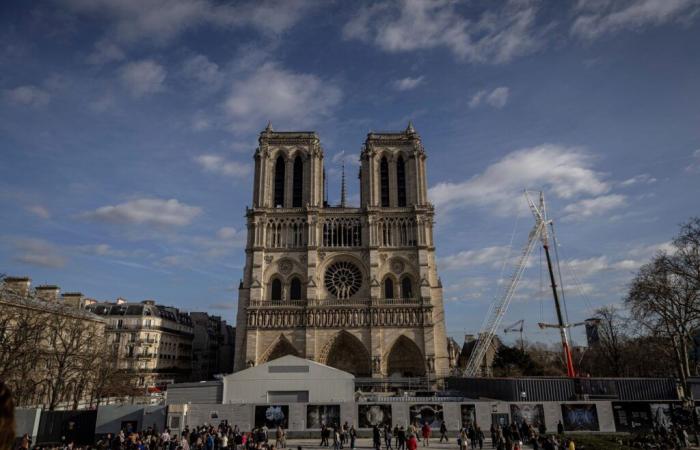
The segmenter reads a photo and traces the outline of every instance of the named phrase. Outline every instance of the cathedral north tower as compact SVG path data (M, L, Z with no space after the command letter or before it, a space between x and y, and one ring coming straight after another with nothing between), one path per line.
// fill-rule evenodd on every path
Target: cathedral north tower
M360 207L330 206L324 203L323 153L318 136L312 132L275 132L269 125L260 135L255 164L253 205L247 212L248 236L244 274L239 291L235 371L289 354L307 358L365 377L446 375L448 367L442 289L436 269L432 231L434 210L427 198L425 153L420 137L410 124L406 131L395 133L369 133L361 150L360 189Z

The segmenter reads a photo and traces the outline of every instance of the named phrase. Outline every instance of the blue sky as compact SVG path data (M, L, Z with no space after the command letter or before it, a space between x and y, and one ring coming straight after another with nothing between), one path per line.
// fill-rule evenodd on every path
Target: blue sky
M324 146L331 202L338 201L341 162L350 172L350 199L358 202L357 157L368 130L401 130L412 119L427 150L430 196L437 208L435 232L450 336L476 332L498 286L500 268L512 236L516 253L533 221L525 209L522 188L544 189L557 227L570 317L583 320L597 306L620 302L635 269L659 249L666 248L678 225L700 209L700 3L695 0L466 1L386 0L372 3L294 0L286 2L257 1L232 3L207 0L57 0L48 2L2 2L0 14L0 273L31 276L35 283L53 283L100 300L151 298L189 310L206 310L233 320L243 261L244 212L251 199L252 158L258 133L270 119L276 130L316 129ZM554 320L551 300L541 279L540 254L536 251L504 324L524 318L529 340L556 341L556 333L536 330L536 322Z

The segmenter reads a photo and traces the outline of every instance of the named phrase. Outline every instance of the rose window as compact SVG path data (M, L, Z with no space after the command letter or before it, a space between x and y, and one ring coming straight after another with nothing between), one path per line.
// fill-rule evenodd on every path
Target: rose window
M329 266L325 273L325 285L327 290L338 299L345 299L349 298L358 292L362 284L362 274L359 268L355 265L346 261L340 261Z

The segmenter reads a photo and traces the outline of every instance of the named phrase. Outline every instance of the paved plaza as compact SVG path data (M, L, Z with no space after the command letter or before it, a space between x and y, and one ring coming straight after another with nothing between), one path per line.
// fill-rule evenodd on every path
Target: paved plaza
M295 439L287 439L287 448L293 450L297 449L297 447L301 447L303 449L333 449L333 446L327 447L323 447L319 446L320 440L320 436L317 438L309 439L305 438ZM456 438L450 438L449 443L439 443L439 437L436 439L431 439L429 447L419 444L418 449L421 450L459 450ZM361 449L373 449L372 438L361 438L356 440L356 448ZM485 440L483 448L488 449L492 448L489 437ZM387 450L382 441L382 443L381 450ZM350 449L346 445L345 450ZM274 444L274 439L270 442Z

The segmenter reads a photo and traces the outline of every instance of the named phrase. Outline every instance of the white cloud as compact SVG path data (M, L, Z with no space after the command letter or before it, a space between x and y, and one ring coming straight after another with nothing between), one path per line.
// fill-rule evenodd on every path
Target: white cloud
M48 219L52 216L51 215L49 211L46 207L39 205L33 205L27 207L26 210L38 217L42 219Z
M15 247L16 253L13 259L18 262L30 265L51 268L59 268L64 267L67 261L65 257L60 255L56 247L47 241L42 239L26 238L19 238L12 241Z
M166 77L166 71L164 67L152 60L148 59L126 64L122 69L121 74L122 81L134 97L140 97L159 92L163 90L163 83Z
M424 76L420 76L415 78L407 77L393 81L392 84L393 88L398 91L408 91L414 89L420 85L424 81Z
M592 198L584 199L568 205L563 210L564 215L563 220L578 220L594 216L599 216L625 206L627 202L627 197L620 194L610 194Z
M509 253L509 247L505 246L493 246L475 250L471 250L461 251L455 254L446 256L439 259L439 265L442 270L459 269L484 265L495 266L501 265Z
M469 103L470 108L477 108L482 102L499 109L505 106L509 97L509 87L501 86L490 91L488 90L481 90L474 94Z
M687 19L698 12L700 4L695 0L634 0L594 1L580 1L578 7L580 14L575 20L571 28L571 34L591 41L603 35L628 29L640 29L647 26L657 26L675 20Z
M235 228L231 227L223 227L218 230L216 234L217 238L224 240L230 240L235 238L240 237L240 233Z
M398 52L445 47L459 58L475 62L486 62L501 63L509 61L517 56L529 53L540 47L541 43L540 35L535 31L536 7L532 2L522 1L508 1L501 9L484 12L476 21L471 21L459 13L456 7L459 3L449 0L385 0L373 4L360 10L343 28L343 34L346 39L355 39L373 43L381 49L388 52Z
M184 61L182 70L184 75L201 83L206 89L215 90L219 88L223 81L223 74L219 69L219 65L209 60L207 56L199 54L191 57Z
M691 173L700 173L700 149L698 149L693 152L692 156L693 160L687 167L686 165L685 171Z
M87 245L82 245L78 247L78 250L84 253L94 255L101 256L105 256L122 257L127 255L127 253L123 251L115 249L108 244L104 243L99 244Z
M268 34L277 34L282 33L298 22L311 6L311 2L304 0L257 1L239 2L235 5L211 0L61 0L70 11L92 17L106 18L110 23L108 34L115 39L123 42L161 44L177 37L186 31L205 26L215 26L228 28L249 26Z
M103 39L95 43L93 51L87 58L87 63L95 65L101 65L116 61L120 61L125 58L125 54L121 48L111 41Z
M210 154L205 154L196 157L195 160L205 171L238 178L246 177L250 171L250 165L228 160L221 156Z
M601 256L585 259L574 259L566 261L565 264L575 273L577 277L582 278L588 277L592 275L610 268L610 264L606 256Z
M201 213L201 208L181 203L177 199L140 198L116 205L104 206L83 214L83 217L112 223L141 224L160 226L183 226L188 224Z
M31 85L26 85L22 86L19 86L15 88L5 90L5 95L7 99L13 103L39 108L44 107L49 103L51 96L48 92L38 87Z
M359 167L361 165L360 160L357 154L353 153L348 153L344 150L337 153L332 156L331 162L335 164L340 164L344 162L345 164Z
M633 185L642 184L651 184L656 183L657 179L648 174L640 174L632 177L621 182L620 186L624 187L628 187Z
M309 126L330 115L341 99L342 93L339 87L312 74L298 73L286 70L273 63L265 63L246 78L234 81L230 94L224 104L225 110L232 120L233 131L242 132L258 129L270 120L275 124L281 122L284 128L288 128Z
M458 182L442 182L430 188L429 196L438 208L458 208L466 206L486 206L496 214L507 215L523 206L522 193L524 188L536 186L544 189L551 195L564 199L568 199L578 195L600 195L605 193L611 188L601 174L592 169L593 157L580 149L548 144L515 151L507 155L499 161L487 167L484 172L464 181Z

